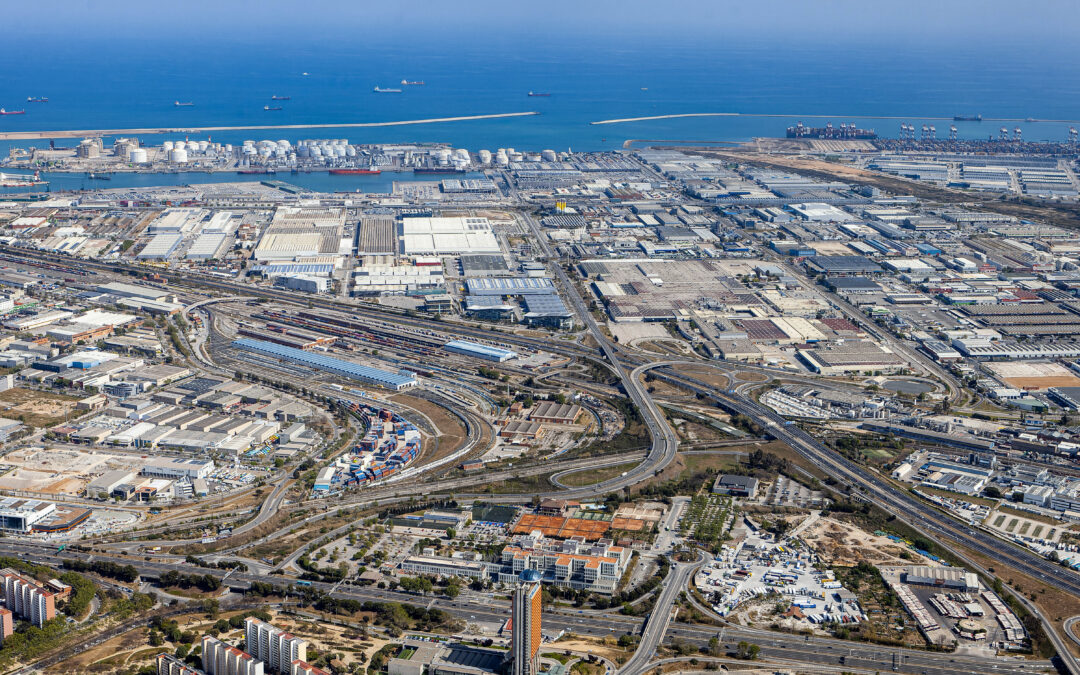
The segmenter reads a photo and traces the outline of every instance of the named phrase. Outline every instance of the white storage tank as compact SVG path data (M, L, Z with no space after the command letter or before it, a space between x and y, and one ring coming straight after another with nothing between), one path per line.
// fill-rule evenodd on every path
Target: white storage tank
M485 165L490 165L492 158L492 154L489 150L483 149L479 151L478 155L481 163Z
M345 153L346 157L355 157L357 153L355 148L350 145L345 147Z
M205 153L209 147L210 143L204 140L198 142L198 148L199 152Z
M186 141L176 141L173 146L173 150L186 150L187 146Z
M137 164L144 164L148 162L148 154L145 149L137 148L139 149L134 149L129 152L129 162Z
M182 148L174 148L169 154L169 162L179 164L188 162L188 154L186 150Z
M548 162L552 162L556 161L556 154L554 150L550 149L542 150L541 154L542 160Z
M162 150L166 153L174 149L174 143L171 141L165 141L162 145Z

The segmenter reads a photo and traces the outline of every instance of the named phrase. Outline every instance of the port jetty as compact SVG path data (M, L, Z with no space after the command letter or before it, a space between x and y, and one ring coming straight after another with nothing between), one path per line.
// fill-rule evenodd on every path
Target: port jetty
M0 132L0 140L22 140L146 135L165 134L198 134L207 132L292 129L336 129L382 127L442 123L519 117L539 115L539 111L488 114L398 121L314 124L289 124L230 126L176 127L113 129L36 131L16 131Z

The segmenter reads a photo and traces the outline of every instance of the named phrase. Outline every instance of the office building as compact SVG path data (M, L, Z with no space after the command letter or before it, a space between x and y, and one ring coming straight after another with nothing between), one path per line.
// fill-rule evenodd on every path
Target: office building
M56 507L55 503L34 499L28 499L16 497L5 497L0 499L0 530L28 533L32 531L35 525L55 513Z
M542 642L541 623L542 605L541 574L534 570L526 570L521 573L513 594L512 617L512 643L510 655L512 662L512 675L536 675L539 671L539 650Z
M202 646L202 656L203 667L207 675L264 675L264 664L249 654L208 635L203 637Z
M275 673L290 674L292 663L297 660L306 661L306 641L256 618L248 617L246 621L246 644L250 654L265 664L268 675Z
M736 475L728 475L724 474L717 477L712 488L713 493L718 494L742 497L755 498L758 487L758 480L752 477Z
M570 588L610 595L614 593L618 583L625 572L631 556L629 549L603 541L590 543L573 539L559 541L534 533L519 538L515 543L504 547L500 558L501 567L491 564L499 583L513 583L524 570L538 571L543 583L566 588Z

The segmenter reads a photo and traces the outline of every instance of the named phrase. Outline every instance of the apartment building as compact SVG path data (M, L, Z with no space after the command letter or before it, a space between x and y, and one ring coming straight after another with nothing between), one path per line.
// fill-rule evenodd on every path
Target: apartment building
M306 661L307 642L270 624L249 616L246 620L246 647L254 657L265 664L268 675L276 673L290 675L293 661Z

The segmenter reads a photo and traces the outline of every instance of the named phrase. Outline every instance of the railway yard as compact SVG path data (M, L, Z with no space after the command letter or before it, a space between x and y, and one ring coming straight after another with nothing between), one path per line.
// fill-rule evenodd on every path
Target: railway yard
M178 616L193 634L173 640L190 666L203 634L235 643L253 602L275 607L272 619L323 650L311 667L352 673L379 651L397 667L435 651L415 645L438 633L481 660L511 643L509 600L523 570L534 571L544 591L544 672L556 672L559 654L626 675L657 672L682 658L787 671L1079 673L1073 619L1080 617L1080 342L1080 236L1045 214L1075 206L1076 152L975 159L944 147L887 159L865 142L832 141L769 161L756 149L645 148L606 153L516 153L505 161L445 148L454 166L483 176L394 186L392 195L312 192L275 180L150 188L104 188L80 193L0 194L0 548L16 573L98 588L85 606L68 601L55 613L95 628L69 635L78 645L125 644L123 664L102 655L76 667L107 673L161 665L150 616ZM37 654L0 647L0 661L21 672L74 669L69 646L57 643ZM1003 194L974 179L992 174L1008 182L1004 192L1049 200L1028 219L983 206ZM374 146L362 150L399 168L442 161ZM797 168L818 151L844 155L834 175ZM920 180L963 200L899 189Z

